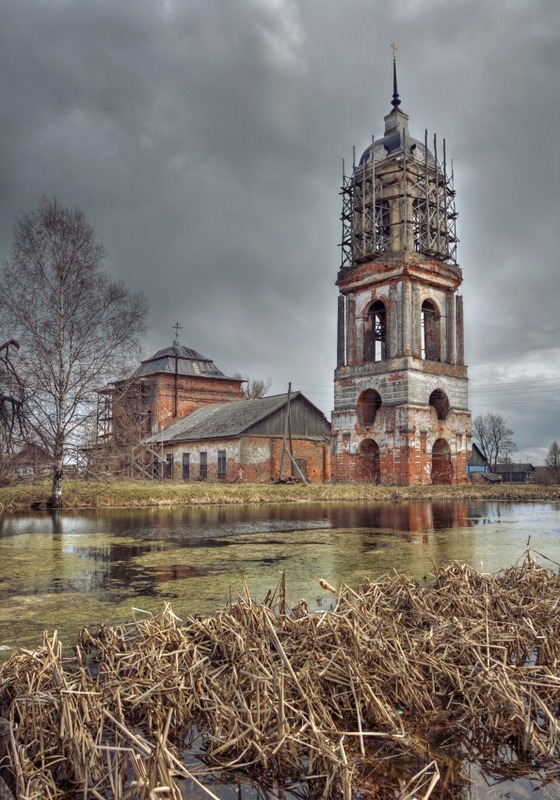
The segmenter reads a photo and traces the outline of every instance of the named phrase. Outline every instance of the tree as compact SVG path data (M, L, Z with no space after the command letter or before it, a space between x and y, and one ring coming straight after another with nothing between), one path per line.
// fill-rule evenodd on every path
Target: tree
M548 451L547 455L545 459L545 464L549 467L556 469L560 468L560 448L557 442L555 440L551 445Z
M95 412L95 389L118 376L126 363L137 354L140 334L144 332L147 304L142 294L132 294L103 269L104 250L96 238L95 231L81 211L64 207L55 199L43 198L37 210L21 216L15 225L11 252L4 264L0 309L6 329L14 332L21 344L21 378L25 387L25 415L30 428L53 460L51 505L60 506L65 459L70 448L79 442L81 430Z
M488 412L483 416L477 416L473 421L473 434L478 446L491 468L495 470L496 464L508 459L512 453L517 450L517 444L512 440L513 431L507 427L507 423L502 416Z
M264 397L269 390L272 384L272 380L268 378L264 380L257 379L240 373L235 373L233 377L240 380L243 380L246 384L243 388L244 399L258 399Z
M560 478L560 448L557 442L554 440L549 449L545 461L546 466L549 468L550 477L554 482L559 482Z

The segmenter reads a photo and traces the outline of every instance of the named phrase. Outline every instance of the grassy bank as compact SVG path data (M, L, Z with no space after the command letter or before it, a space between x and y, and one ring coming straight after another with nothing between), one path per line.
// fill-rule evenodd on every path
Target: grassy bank
M300 485L183 483L170 481L118 482L67 481L63 491L63 510L76 510L90 508L119 508L163 506L176 507L191 505L223 504L327 502L354 502L363 501L380 502L465 500L560 501L560 486L532 485L509 485L413 486L407 487L360 485L324 485L320 484ZM18 513L44 509L51 485L43 483L0 488L0 513Z

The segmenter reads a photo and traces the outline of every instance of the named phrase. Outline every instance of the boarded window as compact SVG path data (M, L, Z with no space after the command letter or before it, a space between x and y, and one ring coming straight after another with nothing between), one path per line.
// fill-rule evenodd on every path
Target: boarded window
M165 476L168 480L173 478L173 454L166 454L165 471Z
M200 479L207 479L207 452L200 452L200 463L199 467L200 473Z
M294 460L299 470L295 469L293 470L295 477L300 478L307 480L307 460L299 458Z
M182 476L184 480L189 480L190 476L190 453L185 452L182 456Z
M226 479L226 450L218 450L218 468L217 475L218 479Z

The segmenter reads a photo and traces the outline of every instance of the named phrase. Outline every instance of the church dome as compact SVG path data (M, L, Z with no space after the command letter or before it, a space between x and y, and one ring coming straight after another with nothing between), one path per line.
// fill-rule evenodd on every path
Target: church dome
M140 364L132 376L134 378L152 375L161 373L218 378L227 378L211 359L205 357L193 349L175 342L173 345L160 350Z
M399 151L406 150L406 153L411 155L417 161L421 163L425 163L426 155L426 151L428 156L428 163L433 163L434 159L430 150L426 147L424 143L412 137L405 134L405 131L397 130L370 144L363 153L359 162L359 167L372 161L372 151L374 162L379 162Z

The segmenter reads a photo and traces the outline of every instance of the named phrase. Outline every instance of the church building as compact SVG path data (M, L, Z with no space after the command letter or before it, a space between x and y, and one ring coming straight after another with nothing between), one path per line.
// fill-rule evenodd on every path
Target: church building
M340 482L370 482L393 485L467 482L467 465L472 447L471 416L468 407L468 379L464 356L462 297L458 293L463 277L456 260L457 241L454 181L444 143L439 153L436 136L429 147L427 131L421 141L409 135L408 115L401 110L394 59L392 108L385 120L384 136L372 140L349 174L342 177L342 262L338 277L338 333L334 409L332 417L332 480Z

